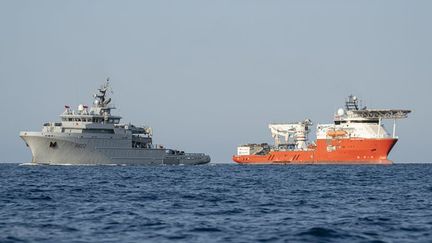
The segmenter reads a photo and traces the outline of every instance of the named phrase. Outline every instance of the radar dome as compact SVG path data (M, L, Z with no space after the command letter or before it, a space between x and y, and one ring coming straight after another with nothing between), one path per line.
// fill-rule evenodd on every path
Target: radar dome
M345 110L343 108L339 108L337 111L337 115L340 116L346 115L345 114Z
M78 107L78 111L83 111L84 109L84 107L81 103Z

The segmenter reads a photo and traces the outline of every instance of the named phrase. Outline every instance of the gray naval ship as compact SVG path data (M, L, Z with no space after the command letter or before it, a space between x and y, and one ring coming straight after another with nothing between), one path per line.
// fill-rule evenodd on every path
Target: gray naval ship
M167 149L162 146L152 145L152 129L148 127L141 127L130 124L120 124L121 117L110 114L115 108L108 97L110 87L109 78L94 96L95 100L91 108L79 104L78 111L73 111L69 106L65 106L65 110L61 116L61 122L53 122L44 124L41 132L20 132L20 136L31 150L32 154L32 163L41 164L103 164L126 165L190 165L205 164L210 162L210 157L202 153L188 153L172 149Z

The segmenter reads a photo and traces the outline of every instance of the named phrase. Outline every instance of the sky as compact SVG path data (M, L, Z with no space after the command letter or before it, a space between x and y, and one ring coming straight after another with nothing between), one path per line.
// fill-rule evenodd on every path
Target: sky
M423 162L432 161L429 151L431 147L432 35L432 1L364 0L360 1L282 0L223 0L215 1L197 0L112 1L106 0L80 1L44 1L0 0L0 107L2 124L0 128L0 162L31 162L31 153L18 135L20 131L41 130L43 123L58 120L66 105L91 104L94 92L109 76L114 90L113 101L118 109L113 112L124 117L123 121L153 127L155 143L190 152L204 152L210 154L213 162L230 162L237 146L244 143L273 142L267 123L297 121L309 118L316 124L331 123L336 110L344 104L345 97L351 94L358 96L370 108L401 108L414 110L409 118L398 122L397 133L400 139L389 158L397 162Z

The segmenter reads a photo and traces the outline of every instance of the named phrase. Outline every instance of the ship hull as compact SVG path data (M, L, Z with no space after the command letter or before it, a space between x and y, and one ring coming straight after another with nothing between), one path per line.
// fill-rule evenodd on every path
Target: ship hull
M265 155L239 155L233 156L233 161L242 164L393 164L387 157L393 147L398 140L393 138L379 139L350 139L318 139L317 142L316 147L312 149L295 151L272 151Z
M23 132L19 135L26 143L32 153L32 163L39 164L62 165L180 165L178 164L190 165L205 164L210 162L210 156L196 153L177 155L168 154L166 149L143 149L126 147L126 143L118 139L103 139L48 135L37 132Z

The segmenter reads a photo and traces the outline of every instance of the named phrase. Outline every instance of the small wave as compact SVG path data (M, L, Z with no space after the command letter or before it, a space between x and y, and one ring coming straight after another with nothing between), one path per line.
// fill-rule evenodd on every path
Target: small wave
M219 232L223 231L219 229L214 227L198 227L194 228L190 231L193 232Z
M190 238L190 236L188 235L182 234L179 234L175 235L169 235L165 236L166 239L171 240L177 241L182 240L184 240Z
M45 195L40 195L42 196L34 196L28 197L29 200L42 201L49 201L53 200L53 198L49 196Z
M0 241L3 242L24 242L26 241L20 238L18 238L14 236L8 236L5 238L0 237Z
M300 236L307 236L324 237L337 237L339 236L338 232L337 232L333 230L321 227L313 227L305 231L298 234Z
M31 163L25 163L17 164L20 166L39 166L42 164L33 163L29 162Z

